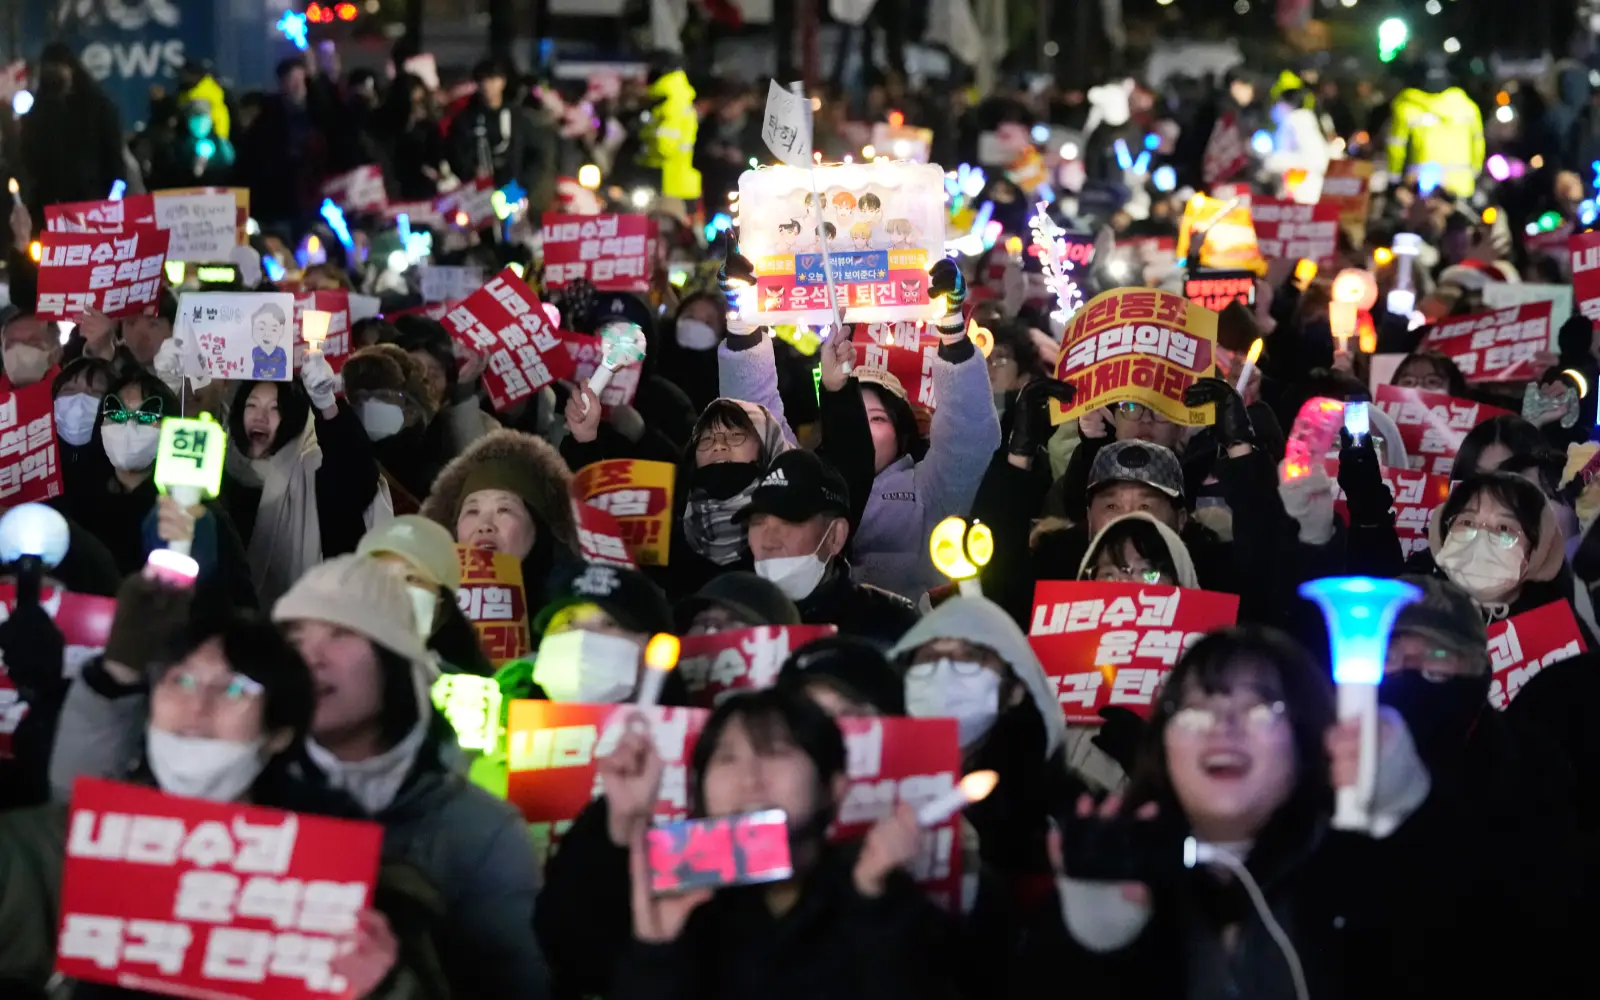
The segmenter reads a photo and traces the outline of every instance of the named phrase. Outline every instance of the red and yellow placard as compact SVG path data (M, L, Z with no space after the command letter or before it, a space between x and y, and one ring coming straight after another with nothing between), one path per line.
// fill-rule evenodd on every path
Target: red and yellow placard
M1235 269L1248 269L1259 275L1266 275L1266 263L1260 253L1248 201L1244 199L1221 200L1197 193L1187 203L1181 221L1176 250L1177 257L1190 268ZM1200 243L1198 252L1193 251L1195 243Z
M531 649L531 636L527 618L526 597L521 564L513 555L465 546L458 546L461 581L457 596L457 603L463 614L473 624L486 657L496 667L510 660L526 655Z
M665 566L669 558L676 468L671 463L628 459L595 462L579 470L574 478L573 491L583 502L607 512L615 517L635 563L641 566Z

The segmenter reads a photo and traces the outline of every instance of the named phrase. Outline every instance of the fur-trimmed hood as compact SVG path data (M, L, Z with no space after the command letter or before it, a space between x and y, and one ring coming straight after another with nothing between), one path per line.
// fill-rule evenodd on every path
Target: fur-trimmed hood
M481 437L443 468L421 507L421 514L445 527L454 536L457 512L464 498L463 489L473 469L482 464L511 462L528 467L536 487L534 495L523 498L535 515L548 525L555 538L571 552L579 552L571 494L572 475L556 449L538 437L513 429L498 429Z

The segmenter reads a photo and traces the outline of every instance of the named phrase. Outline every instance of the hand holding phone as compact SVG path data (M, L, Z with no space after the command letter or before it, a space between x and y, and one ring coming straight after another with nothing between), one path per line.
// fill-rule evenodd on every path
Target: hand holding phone
M1346 403L1344 409L1344 429L1359 443L1361 439L1370 433L1369 412L1369 403L1352 401Z

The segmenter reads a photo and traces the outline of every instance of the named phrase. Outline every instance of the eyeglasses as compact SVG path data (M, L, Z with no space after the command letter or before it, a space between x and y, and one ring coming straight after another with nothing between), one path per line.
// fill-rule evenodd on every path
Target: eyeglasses
M1251 735L1261 735L1271 731L1286 714L1286 705L1281 702L1243 704L1216 702L1203 706L1183 706L1172 714L1169 724L1183 734L1196 737L1209 734L1226 722L1235 724Z
M1141 404L1130 402L1120 402L1111 405L1114 416L1130 421L1138 422L1143 421L1154 421L1156 417L1155 411Z
M120 425L125 424L131 419L142 425L155 425L161 422L164 408L162 400L158 397L151 397L144 400L137 410L130 410L125 406L120 398L114 395L107 395L104 400L104 422Z
M1449 387L1448 382L1445 378L1435 375L1420 377L1407 375L1397 378L1395 384L1399 387L1421 389L1427 391L1446 391Z
M736 449L746 444L749 439L749 434L742 430L734 429L726 431L707 431L700 438L696 446L696 451L702 453L712 451L718 441L722 442L728 449Z
M1453 535L1459 534L1466 542L1472 542L1481 534L1486 534L1496 546L1508 550L1516 546L1523 535L1519 529L1478 522L1463 514L1451 523L1449 533Z
M211 700L219 700L229 705L238 705L260 696L264 690L261 684L248 677L234 674L224 683L203 683L185 670L173 670L164 675L159 683L159 688L192 696L204 694Z
M996 353L990 355L987 361L988 367L994 368L1009 364L1015 364L1016 360L1013 356Z
M971 659L956 660L948 657L941 657L937 659L911 664L907 670L907 677L928 678L943 667L948 667L950 671L958 676L976 676L984 670L983 664Z
M1125 582L1155 585L1161 583L1163 571L1155 567L1136 568L1123 565L1110 565L1097 567L1086 570L1081 579L1100 582Z

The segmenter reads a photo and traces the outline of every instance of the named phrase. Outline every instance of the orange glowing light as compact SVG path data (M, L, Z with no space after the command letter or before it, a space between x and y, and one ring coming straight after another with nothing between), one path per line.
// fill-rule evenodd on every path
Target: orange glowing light
M887 117L888 124L893 128L901 128L904 124L904 115L899 111L890 111Z
M358 11L355 5L349 2L343 2L335 5L334 12L339 20L348 21L354 20L358 15Z

